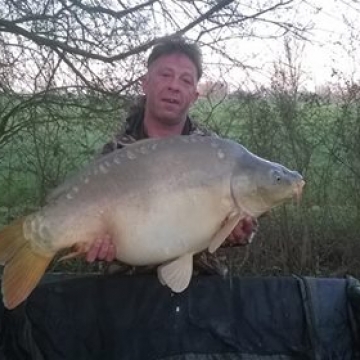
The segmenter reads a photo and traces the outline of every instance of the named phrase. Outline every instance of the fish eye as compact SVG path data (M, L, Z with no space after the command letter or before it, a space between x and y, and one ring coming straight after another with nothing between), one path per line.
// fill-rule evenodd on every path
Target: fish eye
M272 173L272 176L275 184L279 184L282 180L282 176L280 172L278 170L274 170Z

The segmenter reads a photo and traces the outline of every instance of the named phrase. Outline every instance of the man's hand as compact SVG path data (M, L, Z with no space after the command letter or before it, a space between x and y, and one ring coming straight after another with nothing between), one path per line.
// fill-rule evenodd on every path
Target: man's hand
M249 217L245 217L245 218L239 221L239 222L234 229L227 239L225 246L228 245L232 246L241 245L246 245L250 243L252 239L251 237L253 233L255 233L257 229L258 225L257 220L253 218Z
M88 251L86 255L86 260L91 263L95 261L96 260L104 260L110 262L114 260L116 255L116 251L115 246L112 242L110 236L106 235L104 238L98 239L94 242Z

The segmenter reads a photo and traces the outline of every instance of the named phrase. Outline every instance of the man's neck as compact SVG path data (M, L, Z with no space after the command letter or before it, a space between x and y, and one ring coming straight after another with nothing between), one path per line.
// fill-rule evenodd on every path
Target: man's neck
M181 135L185 126L186 118L184 120L177 124L173 125L168 125L160 122L154 119L148 118L150 117L145 116L144 119L144 130L146 134L149 138L161 138L170 136Z

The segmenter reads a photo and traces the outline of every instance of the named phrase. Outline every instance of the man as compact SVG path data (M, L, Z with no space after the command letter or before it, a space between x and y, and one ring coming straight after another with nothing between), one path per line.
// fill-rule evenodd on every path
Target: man
M125 123L125 129L115 136L115 140L105 145L102 152L104 154L144 138L157 138L183 134L200 134L206 136L217 136L201 128L188 117L189 108L194 104L198 97L197 84L202 75L202 64L200 51L196 45L188 43L181 39L176 39L168 40L154 47L148 59L147 66L148 70L142 81L144 96L143 102L134 113L129 116ZM96 240L86 255L87 262L92 262L97 259L111 262L115 257L115 248L109 237ZM227 240L225 246L237 244L246 245L256 226L256 220L249 218L241 220Z

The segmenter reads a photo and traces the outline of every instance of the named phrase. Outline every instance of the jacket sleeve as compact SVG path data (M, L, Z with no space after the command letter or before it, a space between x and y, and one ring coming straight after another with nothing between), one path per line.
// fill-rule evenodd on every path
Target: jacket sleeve
M99 155L105 155L109 153L110 153L116 149L118 144L114 141L113 141L106 143L102 148Z
M124 145L122 139L126 136L124 127L121 127L120 129L110 141L104 144L100 151L97 155L97 157L101 157L102 156L110 153L117 149L122 148Z

